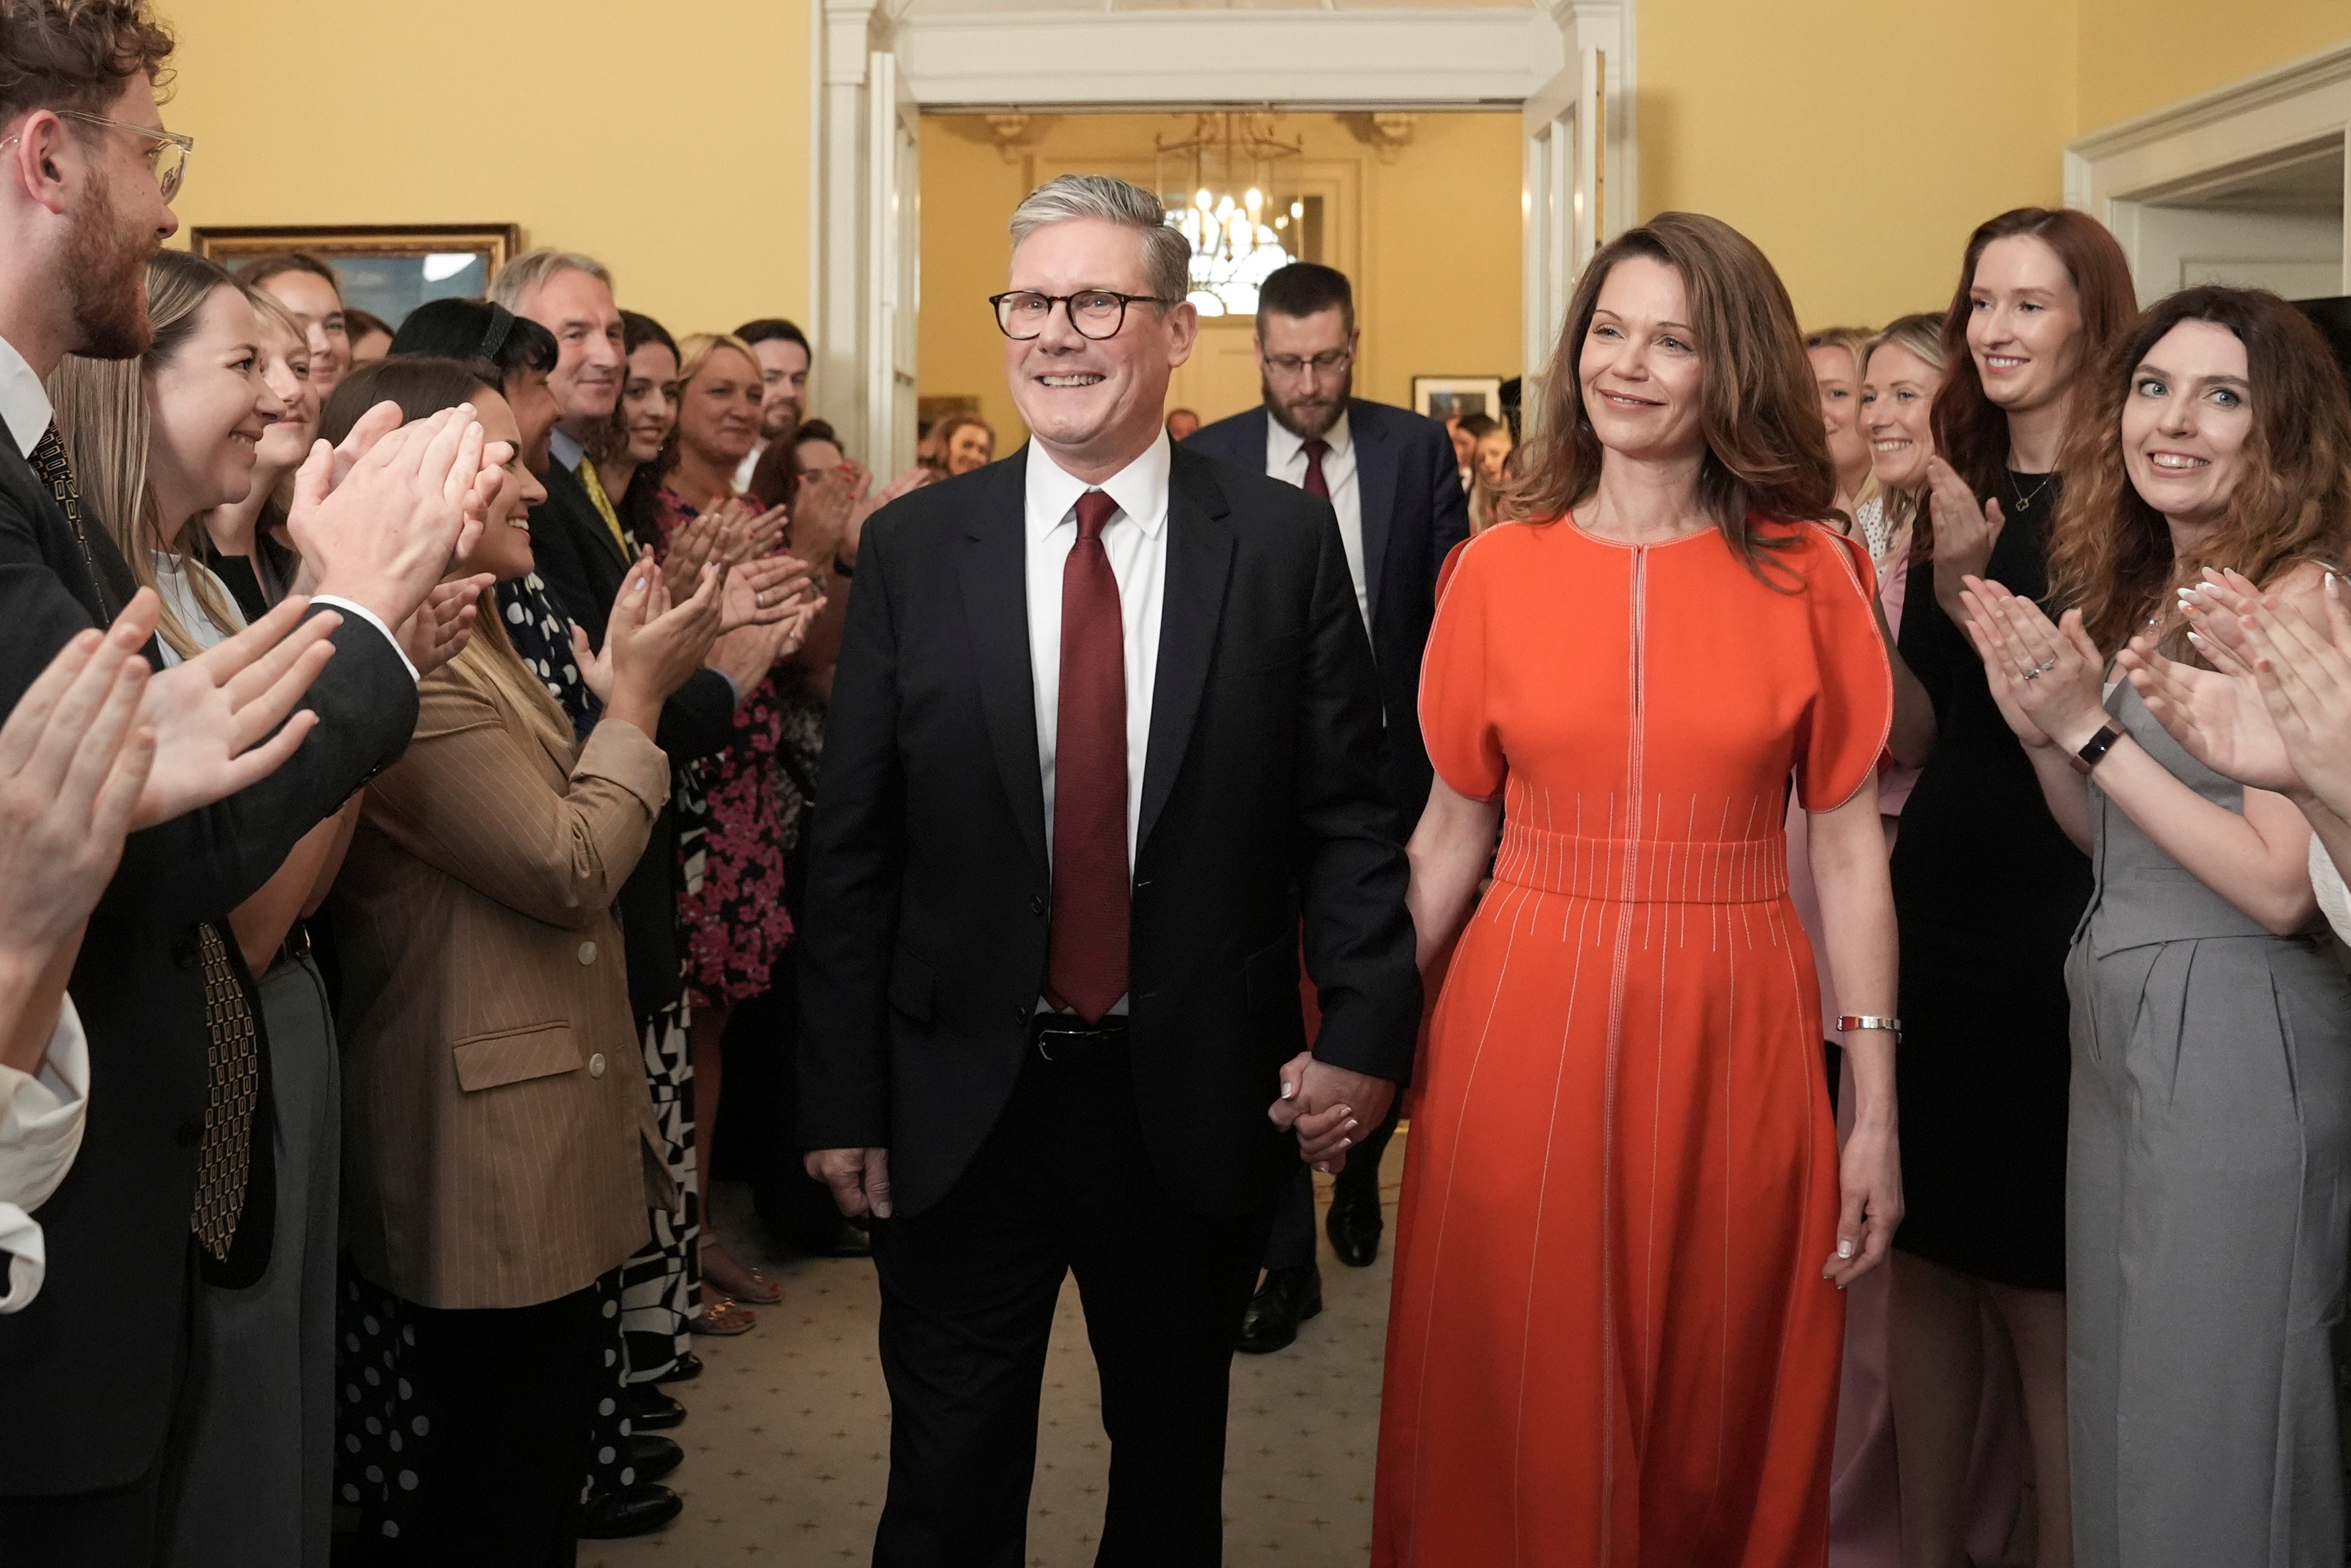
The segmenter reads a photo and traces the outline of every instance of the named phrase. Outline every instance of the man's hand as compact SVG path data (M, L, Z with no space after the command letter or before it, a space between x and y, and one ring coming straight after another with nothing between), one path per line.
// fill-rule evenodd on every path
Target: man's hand
M333 481L339 455L319 443L297 475L287 526L305 559L317 566L317 593L348 599L394 628L406 622L478 535L483 511L482 482L494 479L504 443L488 444L470 406L460 406L380 436L351 462L340 483Z
M1361 1075L1318 1060L1309 1051L1294 1058L1280 1069L1280 1095L1268 1113L1277 1127L1298 1137L1301 1158L1321 1172L1335 1173L1344 1168L1347 1150L1384 1120L1397 1091L1395 1081Z
M458 655L468 643L482 594L496 584L494 576L481 574L447 580L434 587L413 615L398 628L397 637L402 648L422 680Z
M249 628L193 659L147 680L139 721L156 735L155 761L132 816L132 829L151 826L220 800L265 778L288 759L317 722L316 712L293 711L335 650L328 637L341 622L331 611L303 618L308 601L290 597ZM144 588L110 629L109 639L136 649L152 636L160 600Z
M805 1155L804 1167L810 1176L828 1186L841 1214L852 1220L868 1216L886 1220L892 1216L891 1192L887 1147L816 1149Z

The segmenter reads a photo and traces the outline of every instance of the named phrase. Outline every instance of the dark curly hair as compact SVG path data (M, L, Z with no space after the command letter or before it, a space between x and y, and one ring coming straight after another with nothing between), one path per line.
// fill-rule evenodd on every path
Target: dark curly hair
M168 63L176 41L144 0L0 0L0 126L37 109L103 115L133 77L151 73L160 98L170 82Z

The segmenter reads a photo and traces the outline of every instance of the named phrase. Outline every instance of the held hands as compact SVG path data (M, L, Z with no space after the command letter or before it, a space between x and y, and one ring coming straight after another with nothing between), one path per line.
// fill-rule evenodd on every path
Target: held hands
M888 1166L888 1149L882 1147L820 1149L809 1152L804 1158L804 1168L810 1178L828 1186L841 1214L852 1220L867 1217L887 1220L892 1215L891 1188Z
M154 826L245 789L286 763L317 722L316 712L293 709L335 651L329 638L342 618L329 611L304 618L308 600L290 597L245 630L192 659L146 680L139 721L156 736L155 762L131 816L132 829ZM110 642L135 650L152 638L161 602L151 589L142 589L106 634Z
M156 757L156 736L137 721L151 670L134 641L92 629L70 641L27 690L0 729L0 952L42 964L75 938L114 872L135 807ZM146 589L132 607L152 616L153 591Z
M1335 1173L1344 1168L1347 1149L1362 1140L1384 1119L1397 1088L1393 1081L1358 1074L1315 1059L1310 1050L1284 1064L1280 1073L1280 1096L1269 1109L1269 1116L1279 1129L1296 1134L1301 1158L1321 1172Z
M1842 1152L1840 1172L1841 1205L1835 1253L1824 1263L1823 1276L1842 1290L1884 1261L1904 1212L1897 1143L1891 1130L1863 1125L1855 1127Z
M487 442L469 404L401 426L397 405L384 402L364 414L340 449L319 442L296 476L287 527L314 576L314 592L349 599L395 628L408 621L454 562L470 552L511 452L505 442Z
M2076 751L2107 722L2101 691L2102 659L2084 630L2079 610L2068 610L2054 627L2037 604L1971 574L1964 578L1961 597L1965 629L1983 660L1991 694L2011 729L2028 748Z
M1979 505L1965 480L1944 460L1937 456L1928 460L1928 510L1933 536L1934 575L1938 602L1955 624L1962 619L1960 595L1963 577L1983 576L2006 520L1996 500Z

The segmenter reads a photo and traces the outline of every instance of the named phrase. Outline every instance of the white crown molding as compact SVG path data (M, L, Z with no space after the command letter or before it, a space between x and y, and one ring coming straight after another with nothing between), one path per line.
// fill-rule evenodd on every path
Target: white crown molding
M2339 84L2351 83L2351 40L2342 45L2198 96L2077 138L2067 145L2066 153L2095 161L2228 120Z

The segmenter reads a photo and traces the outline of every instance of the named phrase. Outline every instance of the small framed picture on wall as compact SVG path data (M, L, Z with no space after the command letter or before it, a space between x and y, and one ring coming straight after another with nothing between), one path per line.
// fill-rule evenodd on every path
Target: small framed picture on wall
M1502 416L1501 377L1415 377L1412 381L1413 403L1416 411L1440 421L1473 413L1499 419Z

